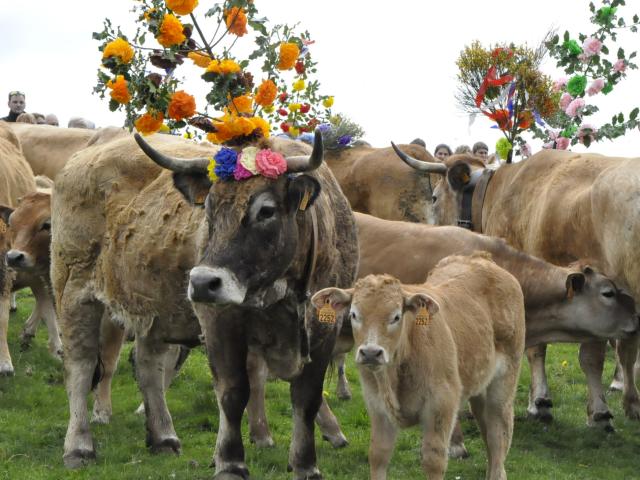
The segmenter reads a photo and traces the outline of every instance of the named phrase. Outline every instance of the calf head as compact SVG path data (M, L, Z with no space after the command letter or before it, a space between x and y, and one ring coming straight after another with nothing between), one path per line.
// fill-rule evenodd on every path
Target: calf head
M311 157L287 157L287 173L276 178L268 178L258 175L242 181L211 181L207 173L208 159L179 160L170 158L154 150L138 135L136 139L143 150L158 164L173 171L174 185L191 204L205 206L206 220L198 232L199 263L190 271L188 293L190 301L219 304L250 305L253 298L265 296L268 289L283 289L282 282L288 271L302 271L307 257L298 255L300 243L309 244L309 239L300 231L299 212L306 215L320 192L320 182L313 176L302 173L319 167L322 161L323 151L321 135L316 134L314 147Z
M51 195L44 193L31 193L21 198L18 207L14 210L4 206L0 207L0 215L9 226L8 232L8 238L10 249L5 256L7 264L14 269L26 271L35 271L48 274L50 261L51 225Z
M319 291L312 297L312 302L318 309L328 304L339 313L349 308L349 316L357 349L356 354L356 364L375 370L393 364L396 357L402 354L408 340L410 323L415 323L417 314L424 308L431 316L438 312L439 307L435 300L425 293L411 293L404 290L398 279L388 275L370 275L357 281L353 289L326 288Z

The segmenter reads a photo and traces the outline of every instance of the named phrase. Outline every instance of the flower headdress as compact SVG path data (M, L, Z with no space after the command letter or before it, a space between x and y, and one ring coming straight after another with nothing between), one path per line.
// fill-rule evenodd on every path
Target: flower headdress
M211 142L233 146L243 146L269 136L277 123L282 131L296 134L313 131L317 125L328 122L334 97L319 94L319 82L311 78L317 67L310 56L309 47L313 43L308 32L298 33L288 25L267 26L266 19L260 18L253 0L227 0L201 12L205 18L196 18L198 0L140 0L134 8L140 27L131 41L106 18L103 31L93 35L101 44L103 70L98 71L98 83L93 91L104 97L107 92L110 96L109 106L112 111L122 109L126 112L128 125L146 135L164 128L175 130L193 126L204 131ZM200 77L211 86L203 102L197 101L194 96L180 89L176 71L188 59L202 71ZM250 32L255 35L255 49L245 60L231 56L231 50L238 39ZM213 23L214 37L205 35L201 24ZM158 46L147 47L151 35ZM260 71L254 71L257 63Z

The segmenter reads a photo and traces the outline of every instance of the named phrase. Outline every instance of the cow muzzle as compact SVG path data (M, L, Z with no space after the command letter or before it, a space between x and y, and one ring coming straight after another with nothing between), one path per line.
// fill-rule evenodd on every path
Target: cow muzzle
M8 266L17 270L24 269L33 268L34 263L30 255L22 251L11 249L6 254L6 261Z
M369 345L362 345L358 348L356 356L356 363L367 367L374 368L382 366L387 363L387 358L384 348L377 345L367 344Z
M193 302L197 302L223 304L234 304L238 305L244 302L247 290L245 286L241 285L236 276L231 272L225 269L202 266L198 266L191 269L189 277L188 298Z

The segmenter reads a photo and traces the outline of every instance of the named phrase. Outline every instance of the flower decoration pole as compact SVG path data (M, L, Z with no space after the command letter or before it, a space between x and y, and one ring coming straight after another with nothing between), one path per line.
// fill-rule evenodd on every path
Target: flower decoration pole
M565 31L561 42L559 35L553 35L546 44L551 56L569 77L557 79L553 87L560 94L558 114L551 119L547 128L537 129L536 136L546 141L545 148L565 149L580 142L589 148L591 142L607 139L611 140L625 134L627 130L637 128L640 124L638 119L639 107L631 108L626 121L624 113L620 112L613 115L611 122L597 127L592 123L588 123L585 118L599 111L598 107L589 103L590 99L599 95L609 95L617 84L625 78L628 70L638 68L632 60L637 56L637 51L627 52L619 46L613 58L608 57L614 50L613 46L617 40L618 31L624 28L636 34L640 20L637 14L633 15L631 23L618 15L619 8L625 5L624 0L605 0L598 9L593 2L589 3L591 22L596 29L590 34L579 33L577 39L571 37L569 32Z
M276 99L291 96L286 106L286 130L295 134L311 130L330 118L333 97L320 94L320 82L313 77L317 70L308 48L312 42L308 32L298 33L295 28L287 25L268 26L252 0L227 0L214 4L208 11L198 6L198 0L138 0L132 11L136 15L137 31L131 39L105 19L103 31L94 33L93 38L101 42L102 64L94 91L103 98L109 93L111 110L124 110L127 118L126 123L130 129L134 127L143 134L150 134L162 129L177 131L192 126L204 131L210 141L231 146L243 146L270 135L280 114L275 109ZM208 86L208 92L202 100L180 88L182 81L177 72L188 59L201 70L199 75ZM254 42L254 50L244 59L235 58L230 51L241 38ZM188 130L185 136L192 137Z

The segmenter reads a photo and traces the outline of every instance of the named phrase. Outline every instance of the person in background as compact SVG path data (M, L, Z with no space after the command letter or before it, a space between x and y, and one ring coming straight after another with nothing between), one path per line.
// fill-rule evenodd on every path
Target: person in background
M45 118L45 123L52 126L59 126L59 122L57 117L55 114L49 113L51 114L47 114Z
M95 123L87 119L80 117L73 117L69 120L68 124L68 128L76 128L95 129Z
M35 117L37 125L38 124L45 124L45 117L43 114L34 112L34 113L31 114Z
M15 123L20 123L37 124L37 120L35 116L31 113L23 112L16 118Z
M438 144L434 150L434 156L440 160L441 161L443 161L447 159L452 153L451 148L446 144Z
M417 138L413 140L409 143L412 144L419 145L425 148L426 150L426 144L424 140L420 138Z
M460 154L471 153L471 148L467 145L460 145L455 149L454 154Z
M488 156L489 150L487 145L483 142L479 141L474 144L472 150L472 154L478 156L484 160L482 161L486 161Z
M8 104L10 111L7 116L0 119L7 122L16 122L18 116L24 112L26 106L25 95L23 92L17 91L10 91L8 97Z

